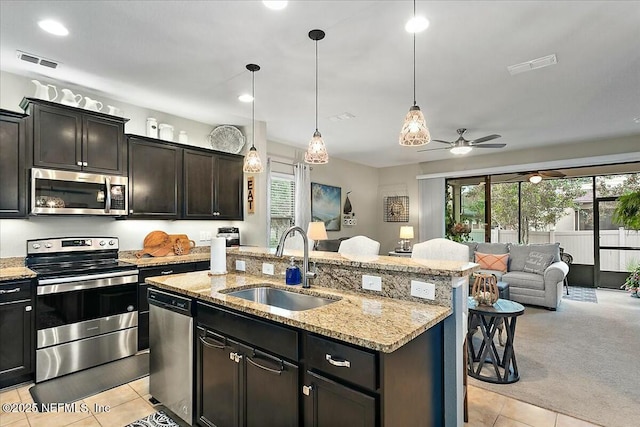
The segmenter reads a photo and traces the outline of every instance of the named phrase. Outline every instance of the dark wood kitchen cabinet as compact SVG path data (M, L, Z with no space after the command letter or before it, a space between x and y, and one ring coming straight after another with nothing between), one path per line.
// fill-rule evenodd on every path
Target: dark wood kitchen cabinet
M25 115L5 110L0 110L0 184L0 218L17 218L26 216L27 193L26 189L27 179L25 164Z
M126 142L124 132L124 124L128 119L36 99L24 98L20 105L29 115L28 122L28 139L33 153L27 164L37 167L120 175L126 174Z
M129 188L129 218L136 218L178 219L180 215L180 197L182 182L182 162L183 150L175 145L166 143L153 139L135 136L129 136L128 144Z
M204 150L184 149L184 209L183 218L188 219L210 219L243 220L242 202L243 186L242 157Z
M0 284L0 389L6 387L33 379L35 354L34 345L33 285L31 280L2 281Z
M294 330L198 302L197 308L198 330L196 376L196 418L199 425L206 426L229 427L243 426L252 427L296 427L300 425L299 408L299 372L297 362L298 333ZM294 356L294 360L287 360L286 354Z

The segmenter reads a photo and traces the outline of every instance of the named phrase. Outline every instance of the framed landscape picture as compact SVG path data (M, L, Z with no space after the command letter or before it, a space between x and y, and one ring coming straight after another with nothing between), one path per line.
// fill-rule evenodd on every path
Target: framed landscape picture
M324 222L327 231L340 231L341 227L341 188L317 183L311 183L311 211L312 221L320 221Z

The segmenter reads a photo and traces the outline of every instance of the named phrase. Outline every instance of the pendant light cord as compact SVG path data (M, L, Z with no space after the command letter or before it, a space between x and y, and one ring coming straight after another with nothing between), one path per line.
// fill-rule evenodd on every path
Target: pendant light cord
M318 40L315 40L315 74L316 83L315 86L315 95L316 105L315 124L316 132L318 132Z
M252 71L252 98L253 96L252 105L252 148L255 148L255 71Z
M413 35L413 99L413 104L415 107L417 103L416 100L416 33L414 30ZM413 5L413 16L414 22L415 24L416 10L416 0L414 0Z

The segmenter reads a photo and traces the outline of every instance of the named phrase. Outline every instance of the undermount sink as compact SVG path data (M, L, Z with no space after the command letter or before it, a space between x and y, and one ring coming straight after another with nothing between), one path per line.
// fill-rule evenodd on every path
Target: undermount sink
M310 295L269 287L256 287L252 288L230 292L225 294L227 295L292 311L302 311L320 307L337 301L337 300Z

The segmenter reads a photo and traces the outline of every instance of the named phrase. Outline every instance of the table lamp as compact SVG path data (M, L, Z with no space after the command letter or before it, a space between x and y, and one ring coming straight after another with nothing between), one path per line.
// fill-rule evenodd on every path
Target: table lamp
M327 233L325 227L324 222L318 221L316 222L309 222L307 230L307 238L314 240L313 250L317 250L318 240L324 240L328 239Z
M401 226L400 231L400 252L411 252L410 240L414 238L413 226Z

